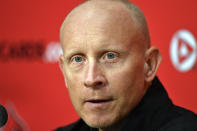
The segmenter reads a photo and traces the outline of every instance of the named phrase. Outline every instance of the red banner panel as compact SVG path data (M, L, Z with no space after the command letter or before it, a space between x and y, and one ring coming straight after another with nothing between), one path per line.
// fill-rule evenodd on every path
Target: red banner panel
M72 0L68 1L62 0L52 0L48 1L42 0L1 0L0 3L0 87L0 103L7 108L9 117L7 125L0 129L0 130L11 131L15 129L22 130L43 131L52 130L57 127L65 125L75 121L78 117L70 101L67 89L64 84L64 80L59 68L58 61L59 56L62 52L59 43L59 28L66 15L77 5L83 0ZM170 97L176 105L182 106L197 113L197 103L196 98L197 90L197 64L197 28L196 9L197 1L195 0L148 0L133 0L143 11L147 19L150 31L152 45L159 47L162 54L163 60L159 68L158 75L163 84L168 92Z

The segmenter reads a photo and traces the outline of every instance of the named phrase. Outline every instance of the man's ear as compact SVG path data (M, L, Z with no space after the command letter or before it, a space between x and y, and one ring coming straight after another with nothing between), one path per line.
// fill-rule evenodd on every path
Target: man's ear
M64 76L64 59L63 55L60 55L59 60L59 67L61 71L63 74Z
M64 56L62 55L60 55L59 60L59 66L62 73L64 77L66 88L68 88L68 83L65 76L64 67Z
M146 51L145 56L145 63L144 67L145 75L145 81L147 82L151 82L154 78L156 74L158 68L160 64L162 59L159 49L156 47L151 47Z

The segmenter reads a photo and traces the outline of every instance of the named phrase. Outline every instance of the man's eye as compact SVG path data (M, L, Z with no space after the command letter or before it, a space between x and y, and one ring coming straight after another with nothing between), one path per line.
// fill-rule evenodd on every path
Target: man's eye
M75 62L81 62L82 61L82 57L76 57L74 58Z
M103 55L105 56L103 58L104 62L111 63L117 62L119 59L118 58L118 54L113 52L109 52Z
M71 61L75 63L79 63L83 61L83 57L81 56L75 56L71 58Z
M115 54L111 53L107 53L106 57L108 58L106 59L114 59L116 57Z

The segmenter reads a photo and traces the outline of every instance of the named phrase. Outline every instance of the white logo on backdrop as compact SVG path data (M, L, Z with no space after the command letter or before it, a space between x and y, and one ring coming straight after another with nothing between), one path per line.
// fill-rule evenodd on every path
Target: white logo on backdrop
M173 64L175 68L181 72L185 72L190 70L195 64L197 55L197 47L195 39L191 32L190 32L187 30L180 30L176 32L172 38L170 46L170 56Z
M58 61L59 60L59 56L62 54L63 54L61 47L59 42L51 42L47 45L43 58L43 60L46 62L54 63Z

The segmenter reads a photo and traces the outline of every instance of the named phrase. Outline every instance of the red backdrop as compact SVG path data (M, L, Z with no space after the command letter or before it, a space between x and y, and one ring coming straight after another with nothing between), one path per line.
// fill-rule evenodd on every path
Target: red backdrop
M60 52L59 41L59 30L61 23L70 10L83 1L81 0L72 0L68 1L64 0L28 0L1 0L0 3L0 104L4 105L8 110L9 114L9 120L3 130L10 130L14 128L22 128L25 130L39 131L52 130L59 126L65 125L72 122L78 118L70 102L67 90L65 87L63 77L58 67L57 58ZM196 99L197 89L197 69L196 65L197 61L196 57L197 51L196 37L197 38L196 0L147 0L133 0L143 11L147 19L152 40L152 44L160 48L163 58L163 60L158 72L159 77L165 86L170 96L175 104L185 107L197 113L197 103Z

